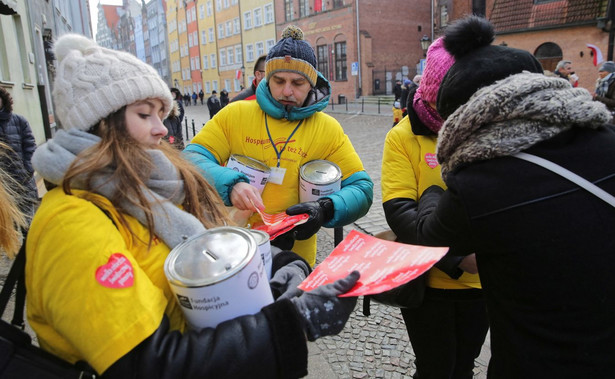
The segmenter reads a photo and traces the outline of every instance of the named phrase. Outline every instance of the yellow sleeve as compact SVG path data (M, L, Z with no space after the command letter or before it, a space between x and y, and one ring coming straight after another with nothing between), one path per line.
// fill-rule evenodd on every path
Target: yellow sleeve
M401 122L387 133L384 146L382 162L382 176L381 180L382 198L382 203L395 198L408 198L418 200L418 179L413 162L417 162L418 156L417 151L418 145L410 130L410 124L408 118L404 118Z

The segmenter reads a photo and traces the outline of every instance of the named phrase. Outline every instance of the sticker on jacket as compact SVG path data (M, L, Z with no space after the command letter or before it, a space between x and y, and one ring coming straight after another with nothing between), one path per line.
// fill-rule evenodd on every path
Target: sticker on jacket
M132 286L134 281L134 274L131 262L121 253L116 253L111 255L107 263L99 267L96 271L96 280L102 285L109 288L127 288Z
M426 153L424 158L427 165L431 168L436 168L438 165L436 154L432 153Z

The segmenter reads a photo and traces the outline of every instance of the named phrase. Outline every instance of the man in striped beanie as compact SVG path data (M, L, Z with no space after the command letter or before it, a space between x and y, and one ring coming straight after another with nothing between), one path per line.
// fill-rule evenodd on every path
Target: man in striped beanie
M265 65L265 77L256 88L256 101L239 101L231 103L210 120L186 148L187 156L199 166L218 191L225 203L251 215L246 223L252 225L263 223L256 209L272 214L284 212L291 215L308 213L308 221L272 240L272 244L283 249L291 249L300 255L311 265L315 265L316 249L316 234L321 226L333 228L349 224L366 214L372 202L373 184L363 167L361 160L338 122L321 111L327 107L331 93L330 83L316 68L317 61L312 47L303 38L303 32L297 26L289 26L284 31L280 40L269 50ZM327 160L341 171L341 190L321 198L310 191L309 195L300 189L300 173L302 165L313 160ZM224 166L230 156L235 154L248 156L265 164L271 173L262 192L249 182L251 178L240 172Z

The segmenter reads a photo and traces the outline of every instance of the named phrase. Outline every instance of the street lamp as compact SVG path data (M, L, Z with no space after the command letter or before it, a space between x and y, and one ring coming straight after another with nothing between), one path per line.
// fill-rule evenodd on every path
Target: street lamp
M421 47L425 57L426 55L426 53L431 43L431 42L430 38L426 35L423 35L423 36L420 40Z

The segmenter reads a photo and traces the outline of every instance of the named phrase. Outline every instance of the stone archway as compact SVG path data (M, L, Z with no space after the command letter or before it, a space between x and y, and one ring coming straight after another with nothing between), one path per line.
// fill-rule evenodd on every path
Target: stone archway
M535 50L534 54L537 59L541 64L544 70L547 70L553 72L557 64L563 57L563 53L561 48L556 44L551 42L547 42L542 44Z

